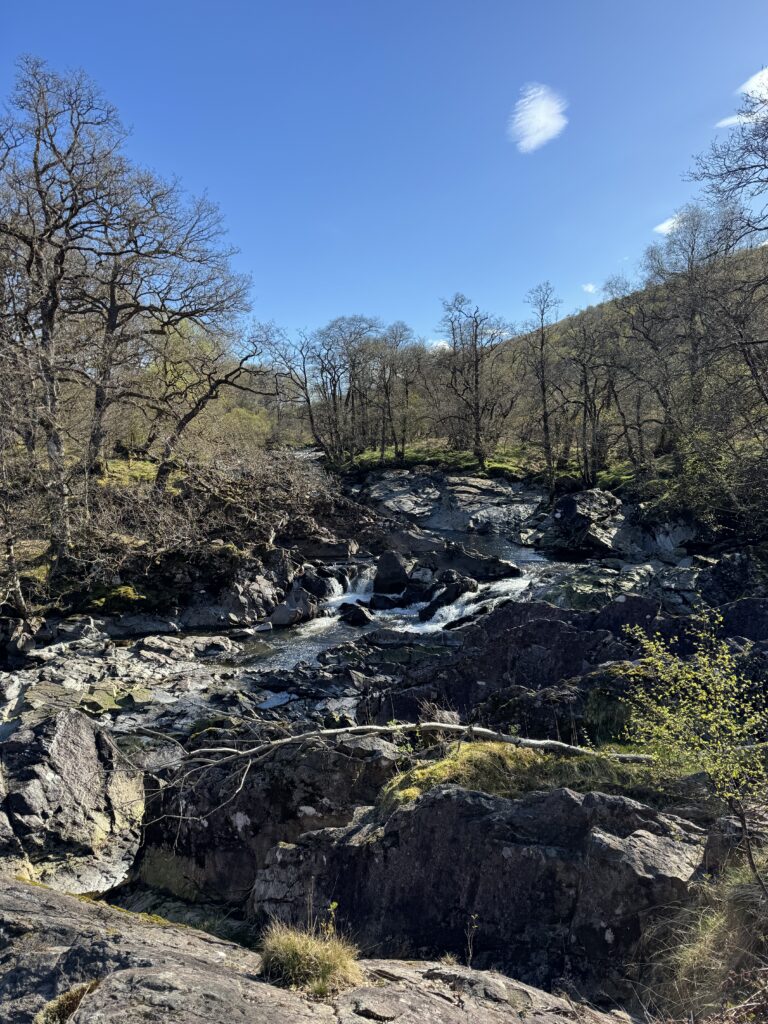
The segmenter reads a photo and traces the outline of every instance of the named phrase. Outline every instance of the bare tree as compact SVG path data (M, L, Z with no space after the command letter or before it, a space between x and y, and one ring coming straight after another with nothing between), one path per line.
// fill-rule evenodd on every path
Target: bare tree
M560 303L553 286L548 280L532 288L527 294L526 301L532 311L532 320L525 338L526 363L534 379L538 397L538 416L540 424L548 490L550 497L554 497L556 464L552 425L553 413L557 400L555 394L554 335L553 326Z
M100 197L110 193L126 168L118 152L125 135L115 111L82 73L60 77L35 58L22 59L11 111L0 124L0 243L2 259L16 291L15 304L5 310L4 344L15 346L19 362L28 360L33 365L39 387L36 391L38 425L44 437L50 482L52 543L56 559L67 553L70 543L70 485L65 434L60 407L63 378L69 355L64 349L62 326L71 296L88 276L94 228L99 219Z
M457 293L451 300L443 301L443 315L439 327L449 341L448 370L443 384L456 403L456 416L468 425L471 448L482 470L486 468L487 460L498 438L498 432L515 405L516 393L500 371L504 358L514 358L512 349L504 344L509 341L514 332L510 325L500 318L482 310L463 295Z

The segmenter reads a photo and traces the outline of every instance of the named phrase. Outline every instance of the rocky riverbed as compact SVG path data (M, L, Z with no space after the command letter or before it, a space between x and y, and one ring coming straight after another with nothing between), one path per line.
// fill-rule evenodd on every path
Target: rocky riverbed
M712 550L691 523L658 523L600 490L567 495L547 509L542 493L522 484L425 470L373 473L349 486L358 527L304 524L266 549L235 558L218 546L210 559L229 558L229 575L189 577L187 602L164 609L4 623L6 670L0 673L0 870L6 882L0 903L0 1021L32 1021L58 998L84 986L71 1021L428 1021L616 1021L615 1005L633 1009L638 945L649 922L685 900L690 884L728 849L728 825L696 798L696 785L663 804L636 793L553 787L501 797L446 783L394 804L385 794L402 772L445 756L445 739L404 743L395 732L350 732L354 727L429 720L571 743L615 741L621 729L622 667L638 656L625 627L635 625L673 637L693 609L716 606L735 648L749 648L750 669L761 679L768 652L768 598L760 560L747 551ZM266 920L306 921L308 904L334 911L363 949L365 985L320 1003L265 983L253 947ZM602 1006L604 1013L546 993L558 990Z

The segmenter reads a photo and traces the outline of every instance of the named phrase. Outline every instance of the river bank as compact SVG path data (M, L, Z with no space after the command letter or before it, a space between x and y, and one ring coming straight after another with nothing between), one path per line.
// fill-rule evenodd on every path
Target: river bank
M451 757L449 741L344 732L359 726L425 721L491 728L502 735L598 746L621 739L622 668L638 659L627 625L672 636L697 606L718 607L727 637L749 642L756 672L768 653L768 607L759 560L743 552L709 551L690 523L653 523L599 491L566 496L547 509L542 493L518 483L425 471L373 473L350 486L347 499L360 507L356 537L323 526L243 561L215 593L198 588L187 608L50 619L14 648L15 666L0 674L2 785L0 808L0 872L57 891L158 915L252 944L269 918L301 923L312 900L321 911L329 905L370 955L431 961L445 954L465 959L468 922L472 923L472 964L548 990L570 990L606 1006L632 1006L637 980L632 964L647 924L729 855L728 823L691 789L662 797L635 776L548 774L520 789L470 790L450 781L393 804L385 794L401 773ZM25 1021L61 987L47 974L31 981L15 1005ZM492 1011L481 996L474 1020L519 1020L506 995ZM393 983L415 1014L426 964L418 976ZM9 921L36 895L34 887L9 891ZM308 738L261 755L247 752L296 734ZM71 984L88 981L82 971L67 976ZM317 1006L306 1019L325 1019Z

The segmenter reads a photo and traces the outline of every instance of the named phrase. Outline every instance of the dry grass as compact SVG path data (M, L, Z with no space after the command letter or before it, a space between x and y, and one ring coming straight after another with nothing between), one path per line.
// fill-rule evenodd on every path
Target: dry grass
M358 963L359 951L353 943L338 935L333 928L314 927L307 929L296 928L275 920L269 924L260 941L264 974L271 981L290 988L299 989L315 996L323 997L362 983L363 975Z
M674 920L661 925L645 938L645 945L652 953L650 980L644 998L648 1008L662 1020L729 1022L744 1024L768 1020L768 903L746 865L739 865L724 872L720 878L700 884L695 904L682 909ZM768 857L763 855L763 871L768 865Z
M74 987L61 994L49 1003L34 1016L33 1024L65 1024L75 1013L86 995L97 987L98 981L91 981Z

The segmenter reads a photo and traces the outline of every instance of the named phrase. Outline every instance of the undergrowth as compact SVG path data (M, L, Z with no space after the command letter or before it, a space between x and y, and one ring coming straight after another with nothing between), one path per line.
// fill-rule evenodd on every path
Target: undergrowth
M33 1024L65 1024L76 1012L85 996L99 985L97 981L91 981L73 987L46 1004L34 1017Z
M498 796L511 797L537 790L546 790L566 786L578 791L600 790L606 792L627 793L640 799L658 798L659 785L653 783L650 768L644 765L621 763L607 756L593 755L566 757L544 754L537 751L499 742L452 744L445 757L415 767L395 777L382 791L380 802L386 808L411 801L440 785L452 784Z
M651 952L647 985L642 997L649 1013L664 1021L708 1022L712 1024L757 1024L768 1020L768 904L748 866L739 864L724 870L720 877L701 882L696 889L694 902L678 911L673 919L659 924L645 935L644 948ZM760 864L764 871L768 866L768 855L763 853Z

